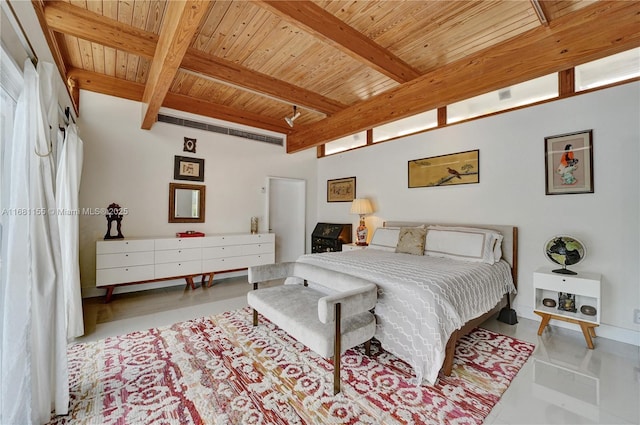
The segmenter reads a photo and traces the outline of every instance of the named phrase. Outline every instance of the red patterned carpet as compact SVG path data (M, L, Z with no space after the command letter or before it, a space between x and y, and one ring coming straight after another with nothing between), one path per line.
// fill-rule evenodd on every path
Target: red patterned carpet
M332 363L310 351L261 317L261 326L251 327L251 310L244 309L175 324L171 326L109 338L97 342L73 345L69 349L71 398L70 415L51 419L53 424L343 424L479 424L484 420L532 352L534 345L479 328L459 342L456 352L456 360L452 376L441 378L436 386L415 387L408 383L412 373L407 364L372 343L372 356L368 358L360 347L343 353L342 394L332 395Z

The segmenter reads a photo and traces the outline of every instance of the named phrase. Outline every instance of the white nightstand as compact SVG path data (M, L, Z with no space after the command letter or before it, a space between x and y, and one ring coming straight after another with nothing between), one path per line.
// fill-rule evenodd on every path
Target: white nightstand
M540 268L534 272L533 278L534 296L534 312L542 317L541 323L538 332L540 336L551 319L561 320L567 322L578 324L583 332L587 345L590 349L594 349L592 338L596 336L595 329L600 323L601 291L601 274L581 272L576 275L553 273L550 268ZM559 296L560 292L575 295L575 312L567 311L558 308L559 302ZM588 315L581 312L582 306L595 307L595 315ZM543 299L553 299L557 305L549 307L543 304Z
M343 252L348 251L353 251L363 249L367 247L369 245L358 245L354 243L349 243L351 244L343 244L342 246L342 250Z

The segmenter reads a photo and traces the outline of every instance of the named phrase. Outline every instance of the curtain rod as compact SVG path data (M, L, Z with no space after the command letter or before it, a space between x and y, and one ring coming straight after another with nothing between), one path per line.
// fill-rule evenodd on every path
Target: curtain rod
M10 0L0 1L0 5L10 24L14 32L18 38L27 55L33 64L37 66L38 58L22 26L19 21L15 12L9 1Z

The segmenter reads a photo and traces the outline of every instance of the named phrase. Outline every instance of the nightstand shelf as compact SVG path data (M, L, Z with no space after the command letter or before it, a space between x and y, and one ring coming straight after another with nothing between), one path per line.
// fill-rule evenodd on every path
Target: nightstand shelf
M553 273L550 268L540 268L534 272L533 280L534 292L534 312L542 318L538 332L540 336L551 319L563 321L580 325L587 345L590 349L594 349L592 338L596 336L595 329L600 323L601 291L601 274L581 272L576 275L568 275ZM574 295L576 312L562 310L558 308L560 292ZM595 315L588 315L581 312L583 306L595 307ZM556 306L550 307L543 305L543 301L546 297L556 302Z

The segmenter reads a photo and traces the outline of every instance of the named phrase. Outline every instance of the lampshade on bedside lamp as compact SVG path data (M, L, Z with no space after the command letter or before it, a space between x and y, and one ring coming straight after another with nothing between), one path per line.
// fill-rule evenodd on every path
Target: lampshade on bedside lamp
M356 234L356 245L366 245L368 230L365 225L364 215L373 213L372 205L369 200L365 198L357 198L352 201L350 212L352 214L358 214L360 217L360 222Z

